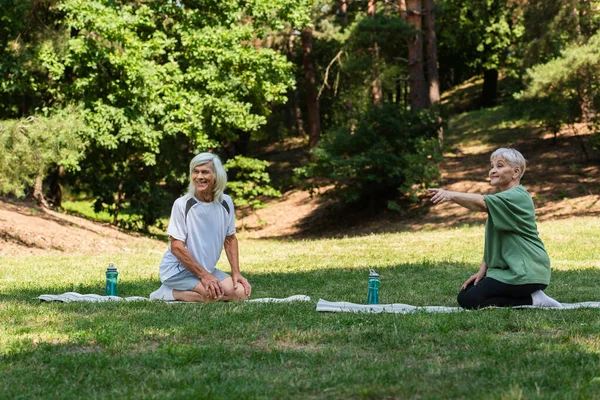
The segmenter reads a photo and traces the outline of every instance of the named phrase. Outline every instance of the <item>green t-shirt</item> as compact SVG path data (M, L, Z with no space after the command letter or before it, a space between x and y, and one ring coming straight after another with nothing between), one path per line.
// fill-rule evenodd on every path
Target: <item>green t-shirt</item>
M523 186L519 185L502 192L490 195L484 195L488 210L488 218L486 223L485 238L484 260L488 267L486 276L510 285L537 284L549 284L550 278L550 260L537 231L534 206L531 196Z

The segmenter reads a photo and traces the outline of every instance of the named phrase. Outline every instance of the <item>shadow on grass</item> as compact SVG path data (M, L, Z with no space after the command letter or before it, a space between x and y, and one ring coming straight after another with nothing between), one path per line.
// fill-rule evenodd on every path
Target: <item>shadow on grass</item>
M28 300L44 292L61 292L65 287L12 288L5 294L0 313L9 313L9 345L0 355L6 369L0 367L0 389L7 398L81 398L91 393L100 398L384 398L392 397L467 398L483 386L495 398L514 389L529 398L546 391L565 399L595 389L588 384L597 372L597 336L600 331L596 310L555 311L539 310L496 310L451 314L360 314L315 312L315 301L320 297L330 300L364 302L366 295L366 271L339 267L307 273L249 273L257 297L283 297L299 293L311 295L313 302L272 304L244 303L194 304L136 303L37 303ZM402 264L384 268L373 264L382 277L382 302L400 302L417 305L455 305L456 290L474 268L464 263L433 263L429 264ZM600 284L600 270L554 271L550 294L562 301L598 300L590 297ZM123 295L145 295L156 287L157 281L142 279L120 285ZM79 289L97 293L97 288L85 284ZM554 391L563 388L571 391L562 396Z

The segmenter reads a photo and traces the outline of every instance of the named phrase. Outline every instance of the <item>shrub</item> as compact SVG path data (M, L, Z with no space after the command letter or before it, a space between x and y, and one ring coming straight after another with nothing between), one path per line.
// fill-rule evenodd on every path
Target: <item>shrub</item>
M280 197L281 193L269 185L270 181L269 174L265 171L269 164L269 162L239 155L234 158L229 160L225 163L224 167L234 178L229 182L227 186L232 195L236 207L249 207L252 211L265 207L264 197Z
M586 122L591 133L588 144L593 152L597 153L600 136L598 116L596 111L600 106L598 99L600 94L599 77L598 71L600 67L600 32L596 32L585 44L574 43L566 47L559 56L544 64L537 65L528 70L527 88L514 96L518 99L526 101L525 105L530 109L533 117L542 120L547 128L556 134L564 124L573 124L578 121ZM593 156L588 154L587 145L582 141L582 150L589 161Z
M354 131L345 127L339 127L325 134L317 147L312 150L313 160L308 166L296 169L296 177L300 179L325 178L327 184L333 181L335 187L331 194L343 203L367 202L372 206L378 206L398 197L408 195L414 199L417 190L426 185L440 175L436 163L438 157L436 115L429 111L410 112L401 109L396 105L386 105L382 107L373 107L363 115ZM313 180L312 187L320 186L322 180Z
M61 166L69 170L78 170L79 162L83 155L84 145L81 139L80 134L83 125L74 110L67 109L51 117L30 117L26 119L0 121L0 146L3 150L0 154L0 193L11 194L21 197L34 186L36 179L43 179L51 166Z

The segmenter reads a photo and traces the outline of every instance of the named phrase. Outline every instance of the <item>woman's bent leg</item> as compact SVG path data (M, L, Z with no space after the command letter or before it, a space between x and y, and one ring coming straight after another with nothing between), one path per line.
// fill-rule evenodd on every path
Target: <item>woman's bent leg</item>
M461 307L469 309L476 309L490 306L505 307L528 305L532 305L532 299L531 294L536 291L545 289L547 285L539 284L511 285L498 281L492 278L486 277L476 285L471 284L466 289L459 292L457 299Z

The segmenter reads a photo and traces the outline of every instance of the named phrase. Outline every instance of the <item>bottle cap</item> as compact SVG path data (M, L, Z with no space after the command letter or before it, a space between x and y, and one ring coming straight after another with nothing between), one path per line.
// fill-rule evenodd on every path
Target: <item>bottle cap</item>
M113 263L109 263L107 270L108 271L117 271L117 269L114 265Z
M370 278L379 278L379 274L378 274L372 269L370 269L369 279Z

